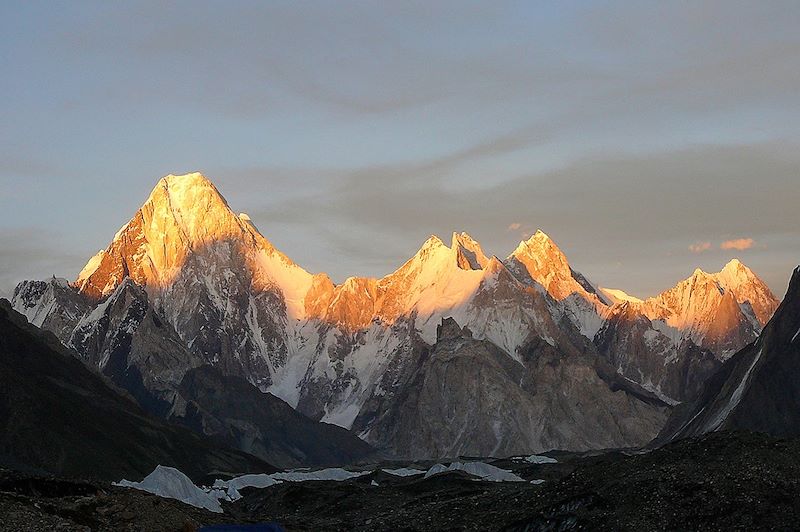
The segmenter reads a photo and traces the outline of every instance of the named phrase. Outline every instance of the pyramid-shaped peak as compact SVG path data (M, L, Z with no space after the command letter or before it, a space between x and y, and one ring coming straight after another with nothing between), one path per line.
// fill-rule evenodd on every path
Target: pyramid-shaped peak
M732 258L725 266L723 269L730 268L734 268L745 267L743 263L737 258Z
M239 235L254 229L247 216L238 216L230 208L226 200L212 182L200 172L188 173L190 174L176 175L170 174L160 179L151 193L140 212L150 224L154 223L165 231L172 226L179 228L184 240L195 243L206 241L218 237Z
M437 262L440 261L446 261L450 250L438 236L434 235L430 235L411 259L398 270L399 271L414 264L419 265L426 264L431 260L435 258Z
M506 270L505 266L499 258L493 255L488 260L483 270L489 275L496 274Z
M539 241L541 242L548 241L552 242L552 239L545 233L540 229L537 229L537 230L534 234L529 240Z
M434 235L430 235L425 241L422 245L418 253L424 250L435 249L435 248L446 247L444 243L438 236Z
M185 174L169 174L163 177L162 181L171 186L182 184L184 185L191 184L197 185L202 184L212 184L210 180L206 176L199 172L192 172Z
M227 202L212 182L202 174L197 172L180 175L170 174L162 178L153 189L147 202L168 201L171 209L191 209L196 208L205 209L211 204L216 204L228 208Z
M738 259L737 258L733 258L725 265L719 273L722 274L728 273L727 274L745 278L750 277L754 275L751 269L749 268Z
M541 265L548 264L552 267L561 270L569 268L569 264L563 252L550 237L541 230L537 230L535 234L525 241L521 241L509 258L516 258L519 260L528 259L532 259Z

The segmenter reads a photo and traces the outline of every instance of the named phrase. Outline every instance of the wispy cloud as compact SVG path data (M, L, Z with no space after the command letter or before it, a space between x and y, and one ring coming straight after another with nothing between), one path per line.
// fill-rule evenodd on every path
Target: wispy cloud
M697 242L689 246L689 250L694 253L701 253L710 250L712 246L711 242Z
M729 250L733 249L738 250L746 250L752 248L755 243L754 239L750 238L739 238L741 239L726 240L720 244L720 248L724 250Z

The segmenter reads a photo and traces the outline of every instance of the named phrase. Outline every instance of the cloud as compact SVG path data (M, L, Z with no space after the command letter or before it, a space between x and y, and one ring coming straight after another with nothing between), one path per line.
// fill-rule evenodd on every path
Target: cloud
M512 223L508 226L507 231L515 231L519 230L522 226L522 224L518 222L513 222L515 223Z
M455 230L469 232L488 252L503 256L515 248L519 234L509 228L509 220L527 220L518 230L527 230L527 224L544 229L560 246L575 267L597 282L618 286L635 293L656 293L699 266L675 251L686 248L686 242L711 243L714 235L747 232L755 242L790 242L800 222L800 190L797 186L796 169L800 164L800 147L790 143L776 142L750 145L704 146L644 155L619 153L580 160L549 171L526 174L483 188L457 185L469 170L473 149L417 165L399 164L340 172L334 182L270 207L252 216L268 238L274 237L282 250L313 271L343 267L328 260L331 256L348 257L366 242L379 242L383 257L374 257L376 266L369 272L352 260L359 270L329 271L336 279L347 275L388 273L406 260L431 233L445 236ZM316 233L322 225L333 227L341 241L324 241L315 249L296 236L298 232ZM766 263L758 270L791 271L792 265L779 256L780 263ZM291 224L291 232L276 238L275 224ZM733 209L731 205L747 204L747 210ZM769 279L777 286L784 280L776 276ZM620 260L627 266L623 270L613 266ZM446 173L447 183L436 177ZM620 204L621 190L626 200Z
M712 247L711 243L706 241L707 242L697 242L691 245L687 248L694 253L701 253L708 250Z
M729 240L725 241L720 244L720 248L724 250L729 250L733 249L738 250L744 250L752 248L755 243L754 239L750 238L742 238L738 239Z

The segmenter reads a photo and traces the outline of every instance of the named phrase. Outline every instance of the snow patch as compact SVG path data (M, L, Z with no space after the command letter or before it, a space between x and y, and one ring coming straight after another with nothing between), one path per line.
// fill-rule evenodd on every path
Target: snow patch
M742 379L733 393L728 403L713 419L708 426L708 431L717 431L722 425L732 411L739 403L747 385L751 374L760 358L763 350L763 348L758 351Z
M641 303L644 301L628 294L622 290L602 287L599 288L601 293L610 299L614 303L626 302L637 303Z

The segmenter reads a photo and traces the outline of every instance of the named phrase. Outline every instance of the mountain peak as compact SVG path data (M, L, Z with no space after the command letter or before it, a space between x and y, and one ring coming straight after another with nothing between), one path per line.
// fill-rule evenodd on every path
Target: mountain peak
M169 189L174 193L179 193L183 191L200 188L208 188L213 189L219 196L220 194L211 179L199 172L192 172L185 174L169 174L161 178L157 186L163 186Z
M730 279L730 280L737 279L743 281L748 281L756 277L752 270L745 265L740 261L737 258L732 259L722 268L718 274L721 278Z
M291 265L289 260L280 254L257 230L246 215L236 215L213 183L200 172L179 175L170 174L160 179L142 206L128 223L117 232L108 248L93 257L79 275L76 283L81 291L97 298L106 296L127 276L143 286L166 286L174 280L190 255L197 253L206 253L215 246L241 245L245 249L264 251L270 256L276 255L278 261Z
M579 273L572 270L565 255L552 239L540 229L526 241L522 241L511 255L506 259L505 264L511 272L524 282L529 279L543 287L554 299L561 301L575 293L583 298L592 306L596 308L602 307L604 303L595 292L590 282Z
M197 172L179 175L170 174L162 178L154 188L145 205L166 200L170 208L174 211L178 210L183 211L202 210L213 206L229 210L227 202L212 182L202 174Z
M455 257L456 262L459 268L467 270L480 270L484 268L488 262L488 259L482 250L481 245L465 232L458 233L454 232L452 236L452 240L451 249Z
M561 272L565 275L571 276L570 267L565 255L550 237L540 230L537 230L537 232L527 240L521 242L508 259L515 259L527 265L530 272L532 265L536 271L557 271Z
M533 236L528 240L530 240L543 241L541 242L548 241L552 242L552 239L545 233L540 229L537 229Z
M730 260L714 277L725 290L733 293L739 303L748 303L752 308L756 318L762 327L765 325L777 308L779 301L764 282L749 268L737 259Z
M745 265L737 258L733 258L725 265L726 266L722 269L743 267Z
M445 246L444 242L436 235L431 234L426 240L421 247L421 249L428 248Z

